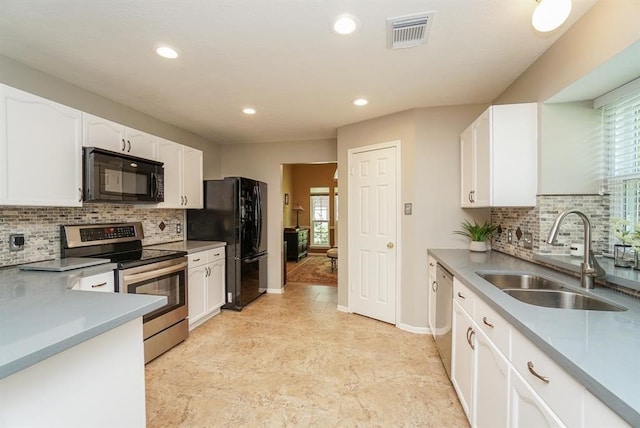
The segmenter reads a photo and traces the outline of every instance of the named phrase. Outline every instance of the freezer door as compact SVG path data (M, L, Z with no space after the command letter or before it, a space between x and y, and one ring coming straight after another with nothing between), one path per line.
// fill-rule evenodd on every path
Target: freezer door
M267 254L262 254L258 256L242 259L228 260L227 268L227 302L224 308L227 309L240 310L258 297L266 292L267 286Z

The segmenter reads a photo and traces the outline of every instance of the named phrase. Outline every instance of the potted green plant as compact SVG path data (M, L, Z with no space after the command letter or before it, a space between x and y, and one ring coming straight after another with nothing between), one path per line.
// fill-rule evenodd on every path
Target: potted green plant
M493 225L486 220L482 225L478 225L474 219L472 224L469 220L466 220L461 223L461 230L454 231L454 233L470 238L471 241L469 249L472 251L483 252L488 250L486 240L491 238L497 233L498 227L497 225Z

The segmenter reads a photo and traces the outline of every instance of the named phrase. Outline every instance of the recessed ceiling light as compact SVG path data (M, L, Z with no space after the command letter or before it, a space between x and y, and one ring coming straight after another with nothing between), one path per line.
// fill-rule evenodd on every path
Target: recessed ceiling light
M164 46L158 46L156 49L156 53L161 56L165 58L172 59L174 59L178 57L178 52L174 49L168 46L162 45Z
M256 113L256 110L254 108L248 107L247 108L243 108L242 112L247 115L252 115Z
M360 98L353 101L353 104L357 106L364 106L368 104L368 100L363 98Z
M357 21L353 16L347 15L339 15L334 21L333 26L333 30L337 33L343 35L347 35L352 33L356 30L357 26Z

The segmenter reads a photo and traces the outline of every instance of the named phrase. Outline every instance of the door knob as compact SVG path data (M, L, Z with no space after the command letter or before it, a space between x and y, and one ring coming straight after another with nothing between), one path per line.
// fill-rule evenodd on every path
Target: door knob
M387 244L387 248L392 249L394 246L395 245L391 242L388 242Z

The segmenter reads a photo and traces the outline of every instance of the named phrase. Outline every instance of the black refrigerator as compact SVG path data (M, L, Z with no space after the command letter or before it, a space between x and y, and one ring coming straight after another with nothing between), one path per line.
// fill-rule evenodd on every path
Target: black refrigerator
M204 180L204 209L187 209L187 240L222 241L227 242L226 253L226 304L222 307L226 309L241 310L246 305L267 291L267 183L241 177L227 177L221 180Z

